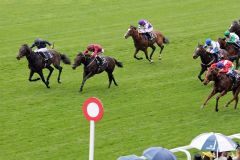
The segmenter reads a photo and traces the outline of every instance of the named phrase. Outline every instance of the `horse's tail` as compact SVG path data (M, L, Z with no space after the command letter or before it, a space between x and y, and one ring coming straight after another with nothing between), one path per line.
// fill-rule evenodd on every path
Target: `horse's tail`
M164 45L165 44L169 44L171 42L167 39L169 38L164 37L163 40Z
M69 58L64 54L60 54L61 58L61 60L62 60L64 64L71 64L71 62Z
M122 62L120 62L115 59L114 60L115 62L118 67L123 68L123 66Z

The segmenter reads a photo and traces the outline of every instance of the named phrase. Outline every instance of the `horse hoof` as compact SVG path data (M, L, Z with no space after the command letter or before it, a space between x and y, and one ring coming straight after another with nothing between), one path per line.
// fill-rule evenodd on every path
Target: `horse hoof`
M199 108L204 109L204 105L203 105Z
M225 104L224 107L228 107L228 104Z
M61 82L62 81L58 80L58 83L61 84Z
M151 59L150 62L151 63L155 62Z
M220 110L217 109L214 111L218 112Z
M162 59L160 55L158 58L160 61Z

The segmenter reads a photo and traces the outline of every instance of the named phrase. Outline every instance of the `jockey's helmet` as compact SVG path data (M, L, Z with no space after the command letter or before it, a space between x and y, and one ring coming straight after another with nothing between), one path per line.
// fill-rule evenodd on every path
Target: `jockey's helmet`
M88 46L87 49L87 50L92 51L94 50L94 48L93 44L92 44Z
M218 68L222 69L224 66L224 64L220 62L218 62L216 66Z
M229 36L230 34L229 30L225 31L224 34L225 36Z
M139 25L144 26L146 24L145 20L141 19L143 20L139 20L138 23Z
M207 44L205 45L209 45L207 46L211 45L211 39L209 38L207 38L205 43Z

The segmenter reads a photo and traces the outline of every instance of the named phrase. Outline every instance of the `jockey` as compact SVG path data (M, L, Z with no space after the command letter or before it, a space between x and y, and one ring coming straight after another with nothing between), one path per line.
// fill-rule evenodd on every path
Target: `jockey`
M233 77L233 81L236 82L236 81L238 74L235 70L234 64L230 61L228 60L223 60L219 61L217 64L216 62L216 67L220 69L219 72L220 73L224 73L229 76L232 77Z
M98 60L99 64L99 66L102 66L103 62L102 58L98 56L103 53L104 53L104 49L98 44L91 44L89 45L88 45L87 49L82 53L85 55L89 55L89 51L92 52L91 57L92 58L96 58Z
M46 47L47 45L51 46L51 42L50 44L47 40L45 40L38 38L37 40L36 38L34 42L30 48L36 47L38 48L33 51L35 52L39 52L45 59L46 60L50 59L51 58L53 57L49 54L48 53L48 49ZM43 54L43 55L41 54L42 52Z
M153 32L153 28L152 24L145 20L139 20L138 23L139 24L138 28L138 32L141 33L146 36L149 40L153 40L154 37L152 36L154 36L152 32Z
M232 32L230 33L228 30L224 32L224 34L226 38L226 42L232 44L238 48L239 50L240 46L240 41L238 35Z
M214 61L215 63L219 61L219 55L220 57L222 56L220 52L221 48L220 50L220 44L217 42L213 41L209 38L207 39L206 40L204 47L205 48L207 52L211 53L214 57L215 60Z

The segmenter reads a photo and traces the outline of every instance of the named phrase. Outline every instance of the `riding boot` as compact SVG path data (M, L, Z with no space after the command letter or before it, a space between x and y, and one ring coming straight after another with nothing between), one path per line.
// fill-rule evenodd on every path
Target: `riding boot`
M214 58L214 63L217 63L219 60L218 54L214 53L212 54Z
M98 65L98 69L101 70L103 66L103 61L101 57L97 56L96 58L99 63Z
M148 40L151 41L152 38L151 37L150 33L147 32L145 33Z

